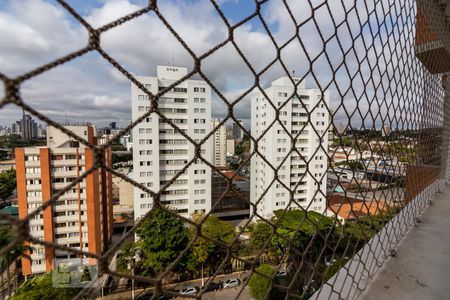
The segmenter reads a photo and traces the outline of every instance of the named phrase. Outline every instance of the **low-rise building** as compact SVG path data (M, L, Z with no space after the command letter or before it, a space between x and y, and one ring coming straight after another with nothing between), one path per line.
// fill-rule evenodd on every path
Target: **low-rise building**
M122 178L117 176L113 176L112 180L113 188L113 216L115 222L121 222L127 220L125 219L131 220L133 219L134 205L133 195L134 191L134 186L129 182ZM133 181L133 173L128 171L123 174Z
M249 218L250 210L250 181L247 179L231 171L225 171L220 173L216 172L212 172L212 214L224 220L235 220ZM228 179L232 179L232 186L228 188Z

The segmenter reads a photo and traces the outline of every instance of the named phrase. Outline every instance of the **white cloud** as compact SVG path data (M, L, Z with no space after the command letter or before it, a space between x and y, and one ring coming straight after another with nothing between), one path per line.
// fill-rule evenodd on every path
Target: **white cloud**
M25 101L58 122L66 117L60 113L69 109L71 116L105 124L115 118L126 124L130 116L130 85L127 79L96 53L90 53L67 64L55 68L26 82L22 90ZM85 46L87 42L87 32L61 6L40 0L10 0L0 15L0 72L10 76L21 74ZM175 64L192 68L193 59L161 21L153 11L109 30L101 36L102 48L134 75L153 75L158 64L166 64L174 60ZM205 0L193 1L159 1L159 11L198 57L228 38L228 30L209 2ZM232 102L254 84L254 77L230 42L202 62L202 70L216 87ZM307 55L312 59L322 51L323 43L319 31L325 40L335 34L332 20L326 6L322 6L314 15L318 28L311 22L300 28L300 37L305 49L295 40L281 51L281 57L289 71L302 76L311 70ZM271 40L257 20L253 20L234 31L235 42L258 73L278 55ZM331 87L332 107L336 108L342 100L336 89L337 84L345 92L350 84L359 94L364 88L363 83L351 82L345 68L341 66L335 78L326 58L323 54L312 67L318 78L318 86L327 86L332 79L336 81ZM92 26L99 27L127 14L139 10L142 6L126 0L104 1L100 6L80 11ZM263 5L263 17L269 25L277 42L280 46L295 34L295 27L282 1L273 1ZM326 49L333 69L345 61L350 77L360 70L371 76L371 71L366 64L361 69L356 59L366 49L362 46L344 57L335 38L327 44ZM352 47L351 35L362 31L353 10L344 26L338 29L337 34L344 51ZM327 1L336 24L342 22L355 1ZM311 11L308 1L289 0L289 4L295 19L299 23L309 18ZM278 61L261 78L263 85L285 74ZM235 107L236 117L249 119L250 107L247 98ZM226 116L226 106L215 96L213 111L219 116ZM13 113L3 114L2 121L7 125L19 117ZM346 105L353 110L355 95L346 94ZM366 112L370 109L365 99L360 105L361 110ZM308 75L307 85L315 88L316 82ZM358 5L357 9L363 19L366 9ZM341 108L337 113L339 119L347 119ZM370 56L372 61L379 62L375 57L377 53L373 52ZM379 68L386 68L381 61ZM12 106L8 106L8 112L12 112ZM374 44L379 41L368 41Z
M57 58L63 55L80 48L87 44L87 34L85 30L79 26L72 26L67 16L62 9L56 7L46 2L38 0L22 0L18 1L9 1L4 11L0 12L0 72L10 76L18 75L38 66L48 63Z

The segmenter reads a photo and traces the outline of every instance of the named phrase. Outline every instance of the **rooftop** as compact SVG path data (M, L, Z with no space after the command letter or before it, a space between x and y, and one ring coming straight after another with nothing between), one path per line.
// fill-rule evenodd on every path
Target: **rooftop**
M366 300L385 299L448 299L450 292L449 278L450 262L450 217L450 187L447 186L441 193L437 195L432 203L425 211L418 222L403 239L396 250L396 257L390 257L376 275L361 298Z

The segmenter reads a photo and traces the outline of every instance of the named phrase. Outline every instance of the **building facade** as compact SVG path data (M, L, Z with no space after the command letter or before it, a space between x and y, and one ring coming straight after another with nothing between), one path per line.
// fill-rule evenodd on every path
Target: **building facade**
M22 119L17 121L11 125L11 133L14 134L19 134L21 135L23 139L33 139L37 138L39 133L38 130L38 125L32 118L29 114L23 114Z
M180 133L184 133L199 143L211 130L211 89L205 81L187 79L158 98L158 109L179 128L177 130L154 113L145 117L143 121L133 128L133 153L134 179L151 190L158 191L163 187L195 157L195 146ZM188 217L195 213L207 213L211 208L211 168L198 159L162 192L160 199L162 204L177 211L181 215ZM157 77L136 77L149 91L155 94L176 82L187 74L187 68L168 66L157 66ZM133 83L131 88L132 108L132 116L133 122L150 110L149 97ZM151 209L153 202L152 196L139 188L134 187L134 215L137 220ZM200 153L206 160L210 160L212 156L212 139L208 139L202 145Z
M238 142L242 141L243 140L244 132L242 128L243 126L244 128L244 122L241 120L237 120L239 124L239 125L235 122L233 121L231 125L230 123L227 127L227 139L232 139L237 141Z
M212 175L212 214L224 220L236 220L249 218L250 212L249 196L250 192L250 184L249 180L230 171L225 171L220 174L215 170ZM232 180L232 188L229 188L227 178Z
M297 85L297 93L300 97L294 96L294 86L288 77L283 77L273 82L265 91L273 104L280 109L279 118L289 133L296 138L295 146L287 133L278 122L271 124L275 118L275 111L267 99L259 91L251 95L251 135L256 138L260 137L265 130L270 127L258 144L258 150L272 166L276 168L280 166L277 177L280 181L275 181L265 193L275 176L273 169L258 155L254 155L251 160L251 191L250 196L251 202L257 204L258 211L262 216L270 218L274 210L287 208L296 208L301 207L323 213L326 208L326 181L328 138L327 133L329 118L327 107L330 98L327 90L323 95L317 89L306 89L304 81L299 83L300 79L294 78ZM256 145L252 144L252 153ZM293 193L286 189L283 184L290 189ZM296 150L292 151L294 145ZM292 202L292 198L296 203Z
M227 139L226 142L226 155L229 156L234 156L235 152L235 146L236 144L234 139Z
M239 124L239 126L237 123L233 123L233 136L235 140L239 142L243 140L244 135L244 131L243 131L242 127L244 127L244 124L242 120L238 120Z
M219 126L212 136L213 153L212 162L214 166L226 166L227 146L227 140L226 125L220 125L220 119L211 119L211 128L213 129Z
M32 236L53 243L84 251L100 254L106 250L106 246L112 235L112 195L111 174L97 168L84 179L62 195L52 204L30 220L30 232ZM47 127L47 147L39 147L19 148L15 149L19 218L22 219L45 203L54 195L62 190L94 165L94 154L92 150L53 127ZM49 247L31 244L32 250L28 253L32 259L22 258L22 273L26 275L47 272L53 269L55 259L65 259L76 258L77 255ZM66 128L93 144L97 144L93 126L66 126ZM111 166L111 152L107 148L104 159L106 164Z

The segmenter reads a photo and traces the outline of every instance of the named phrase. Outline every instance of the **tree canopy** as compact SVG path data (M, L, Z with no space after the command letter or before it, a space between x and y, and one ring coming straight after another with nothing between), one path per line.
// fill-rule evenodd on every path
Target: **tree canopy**
M188 264L188 269L192 271L197 270L198 265L208 261L211 266L215 265L219 262L214 258L218 257L222 258L225 254L226 248L204 238L198 237L192 247L191 257ZM209 216L201 226L201 232L203 236L222 242L229 245L235 237L235 230L233 226L221 220L214 216ZM196 230L194 226L191 226L190 231L190 238L194 239L196 235ZM195 222L199 223L203 216L199 215L193 218Z
M53 287L52 282L52 273L50 272L45 274L34 277L26 281L15 293L13 297L10 298L13 300L59 300L72 299L81 290L77 288L59 288Z
M272 280L257 273L253 273L250 279L249 284L249 290L252 297L257 300L262 300L267 298L271 284ZM264 264L255 269L256 271L269 277L274 277L275 271L270 265Z
M179 255L187 246L189 241L188 232L182 221L177 218L168 212L158 208L153 210L148 218L146 218L136 231L136 233L139 239L138 246L143 251L143 266L145 273L155 274L165 270Z
M15 170L8 170L1 173L0 174L0 199L5 199L12 195L13 192L16 188L16 174Z

